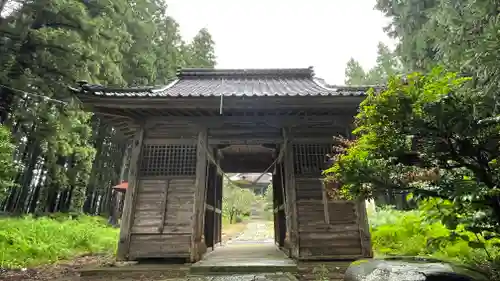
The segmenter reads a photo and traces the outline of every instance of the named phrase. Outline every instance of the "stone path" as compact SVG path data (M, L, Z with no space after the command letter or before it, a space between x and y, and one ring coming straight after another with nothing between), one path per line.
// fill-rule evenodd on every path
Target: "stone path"
M236 243L242 243L240 242L247 243L249 242L254 243L274 243L274 234L273 223L268 221L250 221L247 226L244 232L239 236L229 241L227 244Z
M243 233L205 256L203 260L195 264L191 268L191 272L196 275L204 275L198 280L223 281L241 280L255 281L259 280L287 281L294 280L293 275L289 272L294 272L297 268L296 264L274 245L274 234L272 222L264 221L250 221ZM197 281L198 276L190 276L189 280ZM217 273L227 273L224 275L214 275Z
M201 277L195 276L188 277L188 281L295 281L296 279L289 274L279 273L275 273L273 274L251 274L229 275L225 275L205 276Z

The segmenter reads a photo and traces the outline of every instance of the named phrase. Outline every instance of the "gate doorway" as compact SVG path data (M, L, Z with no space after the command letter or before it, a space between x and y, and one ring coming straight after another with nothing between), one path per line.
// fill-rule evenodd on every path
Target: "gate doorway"
M272 206L270 209L273 228L273 232L274 245L283 250L285 245L286 227L285 202L283 167L283 159L280 155L280 144L255 144L251 145L241 144L234 144L232 145L218 145L214 154L216 157L209 165L207 193L204 226L204 235L207 248L214 250L218 244L226 242L222 240L223 202L224 191L223 184L229 184L234 186L230 188L243 188L231 178L227 174L240 173L253 173L257 175L248 184L250 188L255 186L259 179L267 174L271 174L270 182L272 191ZM264 196L261 191L256 192L252 190L258 196ZM246 236L245 240L253 240ZM209 184L215 180L216 184Z
M287 271L296 266L294 262L288 258L289 254L285 248L286 226L283 163L283 153L279 153L283 145L267 143L263 144L241 144L219 145L215 153L216 157L209 165L208 182L211 182L210 178L217 179L219 184L208 185L206 202L204 235L207 247L207 251L201 260L193 265L193 270L197 270L230 267L269 267L279 270ZM258 232L268 232L264 228L271 222L258 218L250 217L241 236L235 237L228 241L222 241L222 224L217 222L222 221L226 208L217 208L219 202L223 203L224 191L228 192L230 188L242 188L235 180L228 175L234 173L255 173L254 177L249 179L248 187L255 187L258 180L267 174L271 174L270 181L272 192L271 220L273 227L271 234L272 240L267 239L270 234ZM216 187L224 184L233 186L217 190ZM246 192L255 192L256 196L262 196L261 192L252 190Z

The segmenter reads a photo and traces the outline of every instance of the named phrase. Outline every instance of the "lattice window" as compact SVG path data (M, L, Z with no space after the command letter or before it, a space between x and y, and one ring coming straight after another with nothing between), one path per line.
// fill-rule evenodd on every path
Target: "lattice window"
M326 168L326 162L327 158L326 155L331 152L332 146L331 144L293 144L294 166L294 171L296 175L320 175L322 171Z
M196 145L188 145L184 144L172 145L156 145L148 144L143 147L142 160L140 167L140 174L142 177L155 176L195 176L196 172L196 168L197 152Z

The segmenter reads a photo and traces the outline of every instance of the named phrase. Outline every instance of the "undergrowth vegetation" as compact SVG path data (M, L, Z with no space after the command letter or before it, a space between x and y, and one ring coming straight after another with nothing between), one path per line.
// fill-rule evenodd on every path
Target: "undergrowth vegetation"
M117 243L118 234L119 230L108 226L103 218L80 215L73 219L66 216L46 217L36 219L32 217L18 218L6 218L0 219L0 268L20 268L55 262L59 260L69 259L82 254L101 253L114 253Z
M489 274L492 280L499 280L498 269L498 260L500 260L500 250L495 239L485 241L482 237L471 232L466 231L464 225L459 225L455 231L451 231L439 221L430 218L423 208L410 211L400 211L389 208L382 208L369 213L369 217L372 241L372 245L376 256L419 256L430 257L463 264L477 268Z

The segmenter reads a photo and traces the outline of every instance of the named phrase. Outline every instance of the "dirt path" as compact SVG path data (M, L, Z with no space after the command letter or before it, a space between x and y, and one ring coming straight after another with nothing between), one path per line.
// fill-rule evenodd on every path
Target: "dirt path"
M86 266L94 266L109 264L113 263L113 257L108 255L85 255L76 258L70 261L65 261L55 264L20 270L5 270L0 269L0 280L4 281L27 281L34 280L38 281L53 280L78 280L78 270Z

